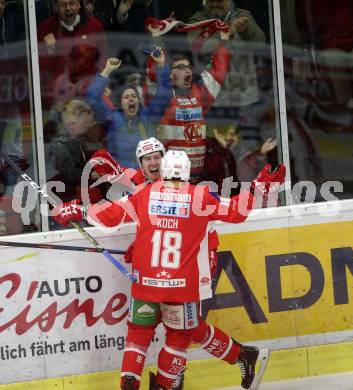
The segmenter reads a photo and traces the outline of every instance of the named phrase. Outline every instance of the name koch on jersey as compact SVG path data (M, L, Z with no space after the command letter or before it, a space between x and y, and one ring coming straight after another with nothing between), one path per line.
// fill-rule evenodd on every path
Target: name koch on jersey
M176 202L171 202L159 201L150 199L149 204L149 215L165 216L169 216L178 218L188 218L190 214L190 203Z

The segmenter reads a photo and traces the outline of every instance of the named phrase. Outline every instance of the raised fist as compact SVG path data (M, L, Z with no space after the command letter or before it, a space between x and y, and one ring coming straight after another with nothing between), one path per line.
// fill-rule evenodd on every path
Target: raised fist
M120 68L122 63L122 62L120 59L116 58L109 58L106 63L105 67L101 73L103 76L107 77L111 74L110 73Z
M44 39L48 53L50 54L54 54L56 50L56 40L54 34L50 33L45 36Z
M162 68L165 64L165 54L163 48L157 45L150 55L155 62L158 67Z
M222 40L228 40L230 35L230 29L227 23L225 23L222 21L217 19L215 28L220 32L220 36Z

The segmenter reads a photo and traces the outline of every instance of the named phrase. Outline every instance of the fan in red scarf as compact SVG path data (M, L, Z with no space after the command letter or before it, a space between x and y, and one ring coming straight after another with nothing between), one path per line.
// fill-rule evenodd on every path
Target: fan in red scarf
M183 53L175 53L169 60L171 67L170 77L173 93L168 106L160 120L157 132L159 138L167 150L184 150L187 154L191 161L191 183L195 184L203 180L205 154L206 156L206 123L205 116L210 109L219 93L227 75L232 54L229 42L229 28L226 24L216 19L201 22L196 26L186 26L172 19L168 19L161 21L151 18L146 20L145 25L154 38L171 30L182 32L190 30L187 29L213 26L219 30L221 39L213 54L212 60L209 67L202 72L200 82L194 81L191 58ZM144 88L144 98L147 102L155 94L156 80L154 71L155 67L149 55L147 62L147 76Z
M194 23L185 23L181 21L176 20L172 17L165 19L161 20L151 17L145 18L145 26L147 29L151 27L157 31L155 36L160 36L165 34L170 31L175 32L185 33L195 30L200 30L199 36L203 38L196 41L192 46L193 50L199 51L204 42L217 31L225 32L229 32L229 28L228 24L224 22L219 19L209 19Z

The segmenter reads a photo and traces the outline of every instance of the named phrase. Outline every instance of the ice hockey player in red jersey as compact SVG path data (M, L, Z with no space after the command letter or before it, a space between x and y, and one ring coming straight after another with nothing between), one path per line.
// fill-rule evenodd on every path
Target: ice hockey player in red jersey
M160 177L160 169L161 159L165 153L165 149L162 143L152 136L151 138L140 141L136 150L136 158L139 164L140 168L137 172L131 171L131 192L135 191L137 186L146 183L155 183ZM106 176L113 182L127 170L116 162L110 154L104 150L98 150L89 161L92 168L102 177ZM136 389L143 369L141 365L136 366L135 360L130 358L131 353L126 352L122 364L122 389L125 389L134 382ZM211 278L215 275L217 267L217 248L219 244L218 235L213 223L208 231L208 255ZM153 334L150 327L149 332L144 332L146 336L143 347L136 342L135 337L135 329L139 330L138 325L128 322L127 348L132 349L143 349L145 353L152 340ZM194 334L193 342L201 344L208 338L208 327L201 318L199 324L200 331ZM124 258L127 263L131 263L133 255L133 250L135 243L134 241L126 251ZM178 379L173 386L173 390L183 390L184 375L179 375ZM149 324L155 328L159 325L155 320Z
M210 276L207 255L207 234L209 221L220 220L225 222L240 223L246 219L253 206L256 191L269 191L269 186L274 181L283 182L285 169L281 165L274 174L270 173L270 169L267 165L251 186L251 191L242 191L238 196L227 199L220 198L215 194L210 193L207 187L187 184L190 176L190 162L184 151L168 151L162 159L161 170L162 180L146 186L126 199L107 204L90 205L87 209L70 203L56 210L56 220L63 224L86 217L89 223L111 227L123 222L137 221L137 230L132 262L132 270L138 281L131 287L132 303L130 307L129 321L143 326L144 317L139 315L146 307L146 302L160 314L166 330L166 343L159 353L157 375L151 377L150 389L171 389L180 372L185 370L187 349L197 333L207 336L202 347L231 364L238 363L241 369L243 388L250 388L255 376L255 367L259 352L256 347L249 347L239 344L220 331L216 332L212 326L204 324L204 329L199 328L198 301L212 296ZM139 362L144 359L144 350L128 349L124 353L131 352L131 359L136 360L136 353L140 353ZM136 331L135 339L141 338L141 345L149 328L148 324L142 332ZM133 382L129 388L137 388Z

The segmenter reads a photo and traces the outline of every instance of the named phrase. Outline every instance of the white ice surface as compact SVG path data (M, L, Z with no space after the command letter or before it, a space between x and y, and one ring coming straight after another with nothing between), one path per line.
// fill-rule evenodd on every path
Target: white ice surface
M260 385L258 390L353 390L353 372L348 373L338 374L333 375L317 376L285 381L281 381L268 383L263 383ZM241 387L227 387L229 388L216 389L219 390L241 390ZM353 361L352 364L353 367Z

